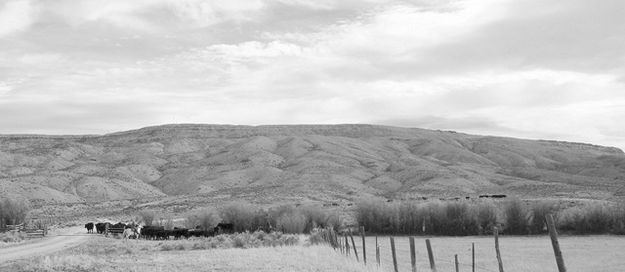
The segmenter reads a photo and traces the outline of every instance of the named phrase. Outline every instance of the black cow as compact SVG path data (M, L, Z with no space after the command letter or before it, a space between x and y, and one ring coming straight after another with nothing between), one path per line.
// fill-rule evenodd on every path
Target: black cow
M110 223L98 223L94 225L96 226L95 227L98 234L104 234L106 227L106 225L109 225L110 228Z
M215 231L212 229L208 230L194 229L190 229L192 230L188 230L188 235L194 237L212 237L215 235Z
M181 228L175 227L172 233L175 239L179 239L183 237L188 238L190 237L189 230L185 228Z
M126 229L127 227L127 225L123 223L120 222L115 224L109 227L113 228L119 228Z
M141 236L144 237L149 240L155 240L160 238L164 236L164 233L161 233L164 231L164 227L160 226L144 226L141 231Z
M214 229L214 233L219 234L227 233L230 234L234 233L234 224L232 223L219 223Z
M92 222L88 222L90 223L85 224L85 228L86 228L88 233L93 233L94 224Z

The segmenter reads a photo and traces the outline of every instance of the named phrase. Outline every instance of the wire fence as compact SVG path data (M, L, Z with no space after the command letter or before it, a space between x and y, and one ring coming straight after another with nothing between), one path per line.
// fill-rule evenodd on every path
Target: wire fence
M405 243L400 243L401 248L396 248L395 237L389 237L390 243L390 250L387 241L383 242L375 236L375 245L371 245L371 239L369 242L369 247L367 250L367 240L364 232L364 228L360 226L360 232L355 235L350 232L342 233L337 233L332 230L328 230L326 234L322 235L324 241L331 245L338 252L347 257L354 258L359 262L363 262L367 265L373 264L379 266L390 268L392 263L393 271L399 271L398 266L406 268L406 263L398 263L397 256L398 251L405 257L408 253L410 257L409 264L413 271L417 271L417 266L421 267L418 271L424 271L422 267L426 265L421 261L420 265L416 263L417 255L415 248L414 237L407 237L411 244L409 254ZM477 260L475 253L475 243L471 243L469 250L471 253L470 262L463 261L459 261L458 254L454 254L452 258L443 258L435 256L431 246L430 240L425 238L428 258L418 258L421 260L428 260L432 271L437 271L436 264L439 264L442 269L448 272L448 267L455 267L457 271L503 272L501 257L497 253L497 264L493 260L496 258L490 258L489 261ZM564 267L564 262L559 253L559 248L554 225L548 223L550 230L550 236L559 271L562 272L566 271ZM495 249L493 253L500 251L499 247L497 230L494 231L495 243ZM443 255L448 256L452 252L446 251ZM386 251L384 258L381 257L382 251ZM459 256L467 258L466 253ZM374 253L376 258L371 258ZM389 255L393 256L391 261ZM483 254L479 256L484 258Z

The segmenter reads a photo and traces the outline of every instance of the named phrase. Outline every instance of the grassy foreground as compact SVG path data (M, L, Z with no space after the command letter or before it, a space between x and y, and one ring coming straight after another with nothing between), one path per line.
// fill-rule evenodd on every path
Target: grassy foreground
M218 244L214 249L203 249L197 245L211 243L204 239L177 241L159 241L125 240L95 237L88 242L78 247L50 256L45 256L22 260L0 265L0 271L31 272L66 271L133 271L137 272L174 271L379 271L372 267L365 267L354 260L342 256L327 246L319 245L308 245L304 242L300 242L295 245L287 246L251 247L232 247L232 244Z
M624 271L625 263L625 237L611 235L571 236L561 235L559 240L567 271L580 271L605 272ZM431 237L430 239L438 271L455 271L454 262L454 254L458 255L460 266L460 271L471 271L471 245L475 242L476 262L476 271L498 271L493 237L475 236L467 237ZM549 236L502 236L499 241L503 263L506 272L558 272ZM407 237L395 237L395 241L399 271L411 271L409 242ZM415 241L418 271L430 271L429 261L425 244L425 237L416 237ZM386 271L393 271L389 236L378 236L381 256L381 267ZM366 237L368 261L375 260L375 237ZM354 237L359 253L362 253L360 237Z

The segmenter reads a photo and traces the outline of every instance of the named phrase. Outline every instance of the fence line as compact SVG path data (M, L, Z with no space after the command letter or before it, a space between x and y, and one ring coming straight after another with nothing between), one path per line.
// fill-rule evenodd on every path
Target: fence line
M478 271L482 272L503 272L503 264L501 258L501 252L499 246L499 232L497 226L493 230L493 236L495 240L495 255L492 260L497 260L497 267L493 268L476 263L475 247L475 243L471 243L470 248L470 256L465 256L470 262L461 262L458 254L454 254L452 259L443 259L435 257L433 251L430 239L425 239L426 247L431 271L436 272L437 270L435 263L437 262L447 264L459 271L461 267L471 269L472 272ZM357 262L360 258L357 254L357 248L351 231L343 233L344 239L344 243L338 243L342 249L338 251L343 255L350 256L350 251L353 249ZM408 236L410 257L410 265L412 271L416 271L417 267L416 261L415 236ZM395 242L394 236L390 236L390 248L394 271L398 271L396 243ZM564 263L561 252L559 252L559 246L557 243L557 237L551 236L552 242L555 240L554 247L554 252L560 270L560 261L563 269ZM366 266L366 239L364 227L359 227L362 244L363 260ZM375 247L376 263L378 267L381 265L380 248L377 235L375 238ZM558 272L565 272L565 270L561 270ZM555 226L552 231L555 233ZM549 221L548 215L546 220ZM351 241L351 250L350 247L350 239Z

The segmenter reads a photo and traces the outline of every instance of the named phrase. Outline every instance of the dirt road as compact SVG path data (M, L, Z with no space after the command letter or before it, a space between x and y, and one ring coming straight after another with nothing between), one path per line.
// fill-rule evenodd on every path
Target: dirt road
M73 228L58 232L40 240L13 246L2 248L0 248L0 263L2 263L13 260L35 256L51 254L58 251L78 245L90 238L94 235L88 235L84 233L84 228Z

